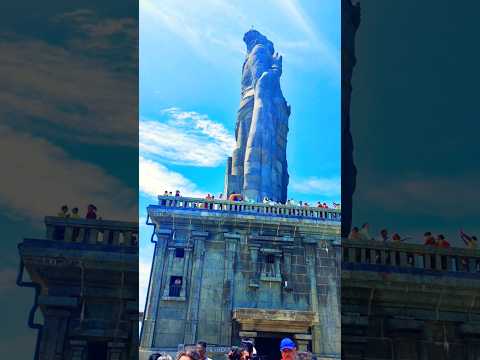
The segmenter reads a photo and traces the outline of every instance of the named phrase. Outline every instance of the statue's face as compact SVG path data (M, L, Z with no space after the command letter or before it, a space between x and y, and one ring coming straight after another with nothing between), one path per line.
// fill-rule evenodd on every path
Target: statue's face
M247 47L247 52L251 51L255 45L260 44L264 45L268 48L270 53L273 54L274 50L273 43L266 38L266 37L255 30L249 30L244 36L244 41Z

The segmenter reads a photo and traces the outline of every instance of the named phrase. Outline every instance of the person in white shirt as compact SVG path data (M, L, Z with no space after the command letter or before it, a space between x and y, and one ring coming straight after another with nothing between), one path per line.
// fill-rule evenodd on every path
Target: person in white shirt
M196 350L199 355L200 355L200 359L198 360L213 360L206 356L207 344L206 342L202 341L198 341L196 345Z

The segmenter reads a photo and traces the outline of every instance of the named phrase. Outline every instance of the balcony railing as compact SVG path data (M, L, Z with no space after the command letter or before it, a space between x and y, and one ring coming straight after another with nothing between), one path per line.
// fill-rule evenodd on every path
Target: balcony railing
M480 280L480 251L461 248L438 248L430 246L413 244L372 241L342 240L343 263L345 268L355 264L361 264L378 265L379 268L388 266L414 270L414 269L438 272L458 272L478 274Z
M217 212L233 213L249 215L257 215L277 217L302 218L308 218L314 220L324 220L341 222L341 210L337 209L328 209L316 207L277 204L254 203L243 201L211 200L197 198L162 196L158 196L159 201L158 206L165 208L169 208L193 210Z
M111 245L133 247L138 246L138 224L131 222L127 222L104 220L76 219L57 217L45 217L46 231L46 236L48 240L52 240L66 242L105 245Z

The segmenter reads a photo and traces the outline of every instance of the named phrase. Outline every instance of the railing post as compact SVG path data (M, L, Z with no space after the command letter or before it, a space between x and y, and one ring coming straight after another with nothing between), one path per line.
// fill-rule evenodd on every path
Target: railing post
M442 270L441 255L437 254L435 254L435 260L436 258L435 265L435 269L440 271Z
M72 240L73 231L73 227L71 226L67 226L65 227L64 240L66 242L71 242Z

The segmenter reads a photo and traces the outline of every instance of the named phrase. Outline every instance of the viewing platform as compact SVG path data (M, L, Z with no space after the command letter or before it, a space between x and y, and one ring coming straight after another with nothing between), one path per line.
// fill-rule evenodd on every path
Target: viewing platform
M429 273L434 274L445 273L475 274L480 280L480 250L475 250L463 248L439 248L416 244L372 241L347 240L342 240L342 268L346 270L365 270L380 271L390 268L407 273Z
M340 224L341 220L341 209L335 209L304 206L277 204L255 203L244 201L210 200L199 198L164 196L158 196L158 205L149 206L149 213L156 213L170 209L175 211L184 212L197 213L204 216L223 216L227 215L247 217L261 217L273 219L282 219L285 221L296 221L331 222Z
M130 247L138 247L138 224L133 222L127 222L107 220L80 219L57 217L45 217L46 233L46 239L69 243L76 243Z

